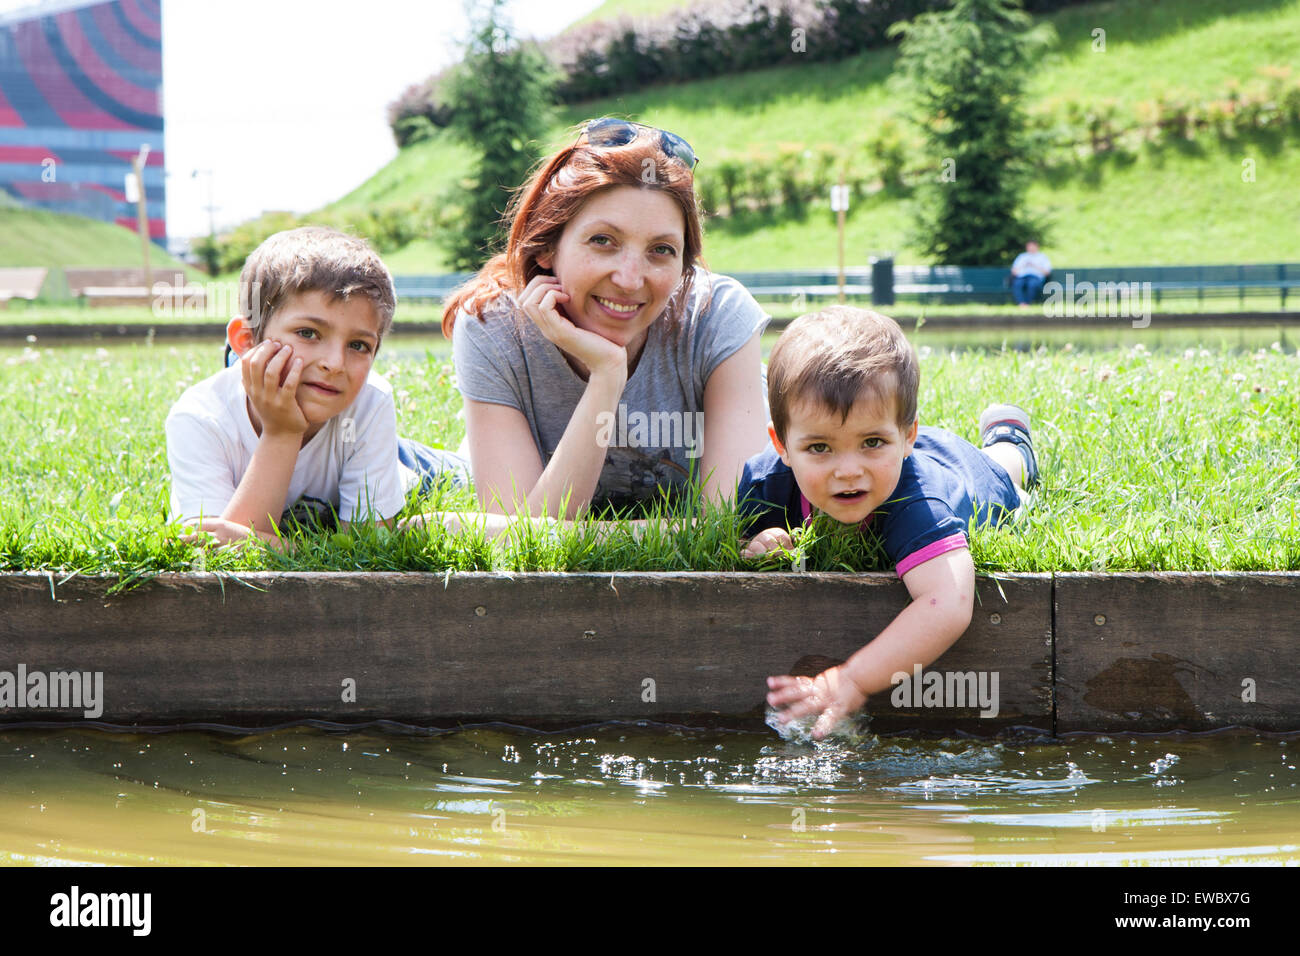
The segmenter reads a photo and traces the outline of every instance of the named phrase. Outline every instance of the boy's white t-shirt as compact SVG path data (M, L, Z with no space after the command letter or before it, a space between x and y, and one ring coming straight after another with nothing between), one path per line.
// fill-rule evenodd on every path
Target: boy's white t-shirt
M283 509L287 513L303 507L323 516L331 507L341 521L351 521L358 516L386 519L399 512L406 502L403 471L398 458L395 408L390 383L372 370L353 405L330 421L299 451ZM173 519L219 517L233 496L260 442L248 414L240 367L236 364L187 389L169 412L165 427L172 484L170 504Z

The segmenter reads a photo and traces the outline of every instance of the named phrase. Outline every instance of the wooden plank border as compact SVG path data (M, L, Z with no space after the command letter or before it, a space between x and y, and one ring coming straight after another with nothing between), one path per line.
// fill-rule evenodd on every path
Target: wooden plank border
M1057 732L1110 729L1139 731L1206 730L1237 724L1263 730L1300 730L1300 572L1221 572L1217 573L1055 574L1055 619Z
M905 588L890 574L501 574L263 573L220 579L212 575L168 574L128 593L109 596L107 580L76 578L57 586L49 574L0 574L0 684L5 673L102 672L103 724L152 725L205 722L251 727L310 719L348 723L387 719L428 727L499 719L544 726L614 719L759 724L766 674L812 672L849 655L907 604ZM928 673L998 680L997 717L982 717L978 700L941 698L896 707L893 693L872 698L873 729L988 732L1015 724L1048 732L1205 730L1234 725L1273 731L1300 730L1300 572L1209 574L1015 574L979 577L972 628ZM0 701L0 723L86 719L84 709L6 706Z
M423 725L490 720L549 722L615 719L762 721L766 675L845 658L888 623L909 599L901 582L889 574L509 574L263 573L223 579L203 574L168 574L123 595L106 596L107 582L79 577L58 586L45 574L0 575L0 672L103 672L103 723L148 725L205 721L252 727L301 719L356 721L388 719ZM978 700L945 699L935 706L894 707L891 695L872 698L880 729L919 727L944 732L962 725L987 732L1014 723L1051 731L1050 575L1017 575L979 581L975 621L961 641L929 670L997 675L997 715L982 718ZM0 708L0 721L85 718L84 710Z

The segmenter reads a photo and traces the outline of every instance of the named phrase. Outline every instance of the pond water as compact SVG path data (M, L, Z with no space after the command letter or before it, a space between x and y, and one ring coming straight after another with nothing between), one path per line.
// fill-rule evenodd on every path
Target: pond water
M929 739L864 735L853 743L784 741L772 732L729 732L644 724L604 724L551 733L493 725L437 733L297 727L243 736L205 731L129 734L77 728L0 730L0 862L23 864L591 864L1190 865L1300 863L1300 736L1226 732L1158 737L1132 735Z

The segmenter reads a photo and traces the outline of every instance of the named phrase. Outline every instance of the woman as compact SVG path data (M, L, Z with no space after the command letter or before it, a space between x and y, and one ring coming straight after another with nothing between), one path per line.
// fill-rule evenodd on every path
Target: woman
M588 124L576 143L545 161L513 199L508 247L447 302L442 331L453 339L458 385L464 397L468 452L480 504L489 512L571 518L594 506L624 508L667 492L671 498L697 482L709 499L732 499L744 461L766 444L759 339L768 317L739 283L696 266L702 249L699 213L693 190L694 153L675 135L622 120L602 119Z

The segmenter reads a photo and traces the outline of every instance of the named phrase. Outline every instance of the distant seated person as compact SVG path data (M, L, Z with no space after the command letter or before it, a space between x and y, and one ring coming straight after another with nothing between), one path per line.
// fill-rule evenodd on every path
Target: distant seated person
M1037 242L1029 241L1026 245L1026 251L1017 256L1011 268L1012 284L1012 291L1015 302L1022 307L1028 306L1037 300L1045 282L1052 270L1050 261L1046 254L1042 253Z

